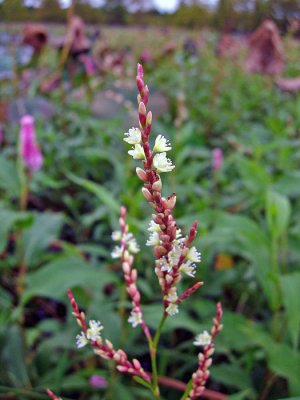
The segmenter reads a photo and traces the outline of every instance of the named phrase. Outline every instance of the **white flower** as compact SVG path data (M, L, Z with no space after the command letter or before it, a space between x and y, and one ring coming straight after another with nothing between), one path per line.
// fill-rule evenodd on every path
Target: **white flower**
M89 342L85 336L83 332L82 332L76 336L76 344L78 348L82 348L83 347L87 344L89 343Z
M173 247L171 251L169 252L168 257L170 264L172 264L174 266L178 264L180 257L182 253L182 249L180 245L176 244L173 244Z
M152 219L149 224L149 226L148 231L151 232L160 232L161 230L160 226L158 225L160 224L156 224Z
M187 259L193 262L200 262L201 260L201 253L197 251L196 247L194 246L191 248L190 248L187 254Z
M100 333L103 328L102 324L98 321L93 320L89 322L89 328L87 331L86 335L87 339L91 340L92 341L97 341L102 338Z
M136 128L132 128L128 130L130 131L123 134L128 137L123 139L125 140L124 141L128 142L127 143L135 145L135 144L139 144L141 141L141 133L140 129Z
M115 231L111 233L113 234L111 235L113 240L116 241L120 241L122 236L121 232L119 231Z
M206 330L202 332L204 333L199 334L195 337L195 341L192 343L196 346L205 346L209 344L210 344L211 340L212 339L210 334L209 334Z
M168 293L167 300L167 301L171 303L175 303L178 300L177 291L176 287L172 287L169 291Z
M167 172L172 171L175 167L176 166L172 165L172 161L166 157L166 153L164 151L163 153L159 153L154 156L153 160L153 164L155 168L156 168L158 172Z
M121 258L122 256L122 248L119 246L115 246L115 247L111 254L112 258Z
M133 253L134 254L138 253L140 249L138 244L136 240L134 239L136 238L132 238L129 242L128 244L128 248L129 252Z
M125 242L128 242L133 239L133 234L129 232L127 233L125 233L123 238Z
M164 272L166 271L169 272L172 270L173 266L169 264L168 260L164 257L162 257L159 261L160 266L160 270Z
M143 147L139 144L137 144L131 149L133 150L129 150L128 153L130 155L134 158L132 159L145 159L145 155Z
M170 316L172 316L178 313L179 312L178 307L178 305L173 303L170 303L167 308L166 311Z
M182 236L182 230L181 229L177 229L176 232L176 239L180 239Z
M157 232L152 232L150 236L146 243L146 246L155 246L160 244L160 240L159 235Z
M131 314L129 318L128 317L128 322L132 324L133 328L137 327L138 325L142 323L142 314L140 312L132 311L131 310Z
M194 263L193 265L191 261L187 261L181 265L179 269L179 271L186 274L191 277L195 277L196 272L195 269L196 267Z
M153 150L155 152L163 152L171 150L172 148L170 145L170 143L164 136L160 135L158 135L155 141L155 144Z

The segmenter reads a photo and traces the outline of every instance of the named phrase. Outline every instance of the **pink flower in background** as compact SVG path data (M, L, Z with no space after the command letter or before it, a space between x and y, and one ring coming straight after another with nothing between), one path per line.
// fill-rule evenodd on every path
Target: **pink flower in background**
M215 170L216 171L221 169L223 164L223 153L221 149L219 148L214 148L212 154L212 164L213 170Z
M36 140L36 135L35 131L34 118L30 115L26 115L21 118L20 140L21 148L21 155L24 165L31 171L36 171L40 169L43 163L43 157L39 147Z
M99 375L92 375L89 380L90 385L94 388L97 389L102 389L107 387L107 382L105 378Z

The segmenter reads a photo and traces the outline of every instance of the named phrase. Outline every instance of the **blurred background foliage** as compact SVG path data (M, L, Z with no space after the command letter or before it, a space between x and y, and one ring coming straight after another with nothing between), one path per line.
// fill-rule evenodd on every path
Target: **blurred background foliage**
M75 13L81 16L87 23L100 24L137 25L137 19L140 25L172 26L194 28L203 28L208 27L219 29L235 30L243 32L252 30L258 27L265 18L272 18L282 30L286 29L289 20L299 17L300 0L220 0L216 1L202 0L179 0L177 9L172 13L164 13L157 10L152 0L103 0L102 2L90 0L75 0ZM65 10L61 8L62 2L58 0L9 0L0 0L0 21L32 21L55 22L65 22Z

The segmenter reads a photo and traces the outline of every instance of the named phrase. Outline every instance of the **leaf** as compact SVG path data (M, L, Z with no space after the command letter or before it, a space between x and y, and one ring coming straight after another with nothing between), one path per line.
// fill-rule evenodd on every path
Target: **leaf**
M5 332L5 339L4 348L2 353L1 358L4 363L7 376L12 385L17 387L22 386L30 386L29 378L27 372L25 361L25 357L24 348L22 337L20 329L16 324L7 328Z
M231 395L227 397L227 400L253 400L257 397L252 389L246 389L238 393Z
M296 350L299 340L300 318L300 298L299 294L300 282L300 272L295 273L283 276L280 277L280 282L281 288L283 295L283 302L286 309L288 320L288 325L290 333L292 340L293 346Z
M243 370L240 365L225 364L220 365L212 367L211 372L214 379L224 384L240 389L240 390L249 388L251 385L250 379L245 370Z
M251 262L254 268L255 274L269 302L270 306L274 309L280 305L280 299L278 295L277 278L271 270L271 254L270 254L268 237L259 225L247 217L239 215L235 215L224 213L218 213L216 220L216 228L207 236L206 240L213 245L215 250L217 245L219 246L221 251L231 247L231 253L236 254L245 258Z
M63 222L62 215L57 213L44 212L43 214L35 214L35 218L32 227L25 231L24 234L25 262L29 267L33 267L41 261L41 257L45 250L57 236Z
M272 234L276 238L282 236L287 229L289 224L291 212L291 208L290 203L287 197L280 194L272 191L268 191L266 201L266 216L269 229Z
M97 183L76 176L70 173L67 174L67 175L69 179L73 181L73 182L91 192L97 196L99 200L107 206L113 213L117 213L118 214L120 209L120 205L116 200L114 196L103 186Z
M64 298L68 289L77 286L86 287L90 289L100 290L105 284L116 281L115 275L104 269L97 268L89 263L78 257L66 257L62 256L62 257L48 263L38 270L27 274L27 288L22 300L23 305L33 296L39 295L60 300Z
M20 181L17 169L15 162L8 160L2 156L0 156L0 187L8 193L10 197L18 197L20 193Z
M32 217L29 213L13 211L8 209L1 208L0 211L0 218L1 222L0 227L0 252L1 252L5 249L10 231L13 230L15 224L19 224L20 229L22 224L26 225L32 222Z
M295 352L292 348L285 343L281 343L275 342L271 336L260 329L257 324L244 326L244 331L250 340L263 348L266 354L269 368L278 375L286 378L289 383L290 391L294 394L300 393L300 383L299 379L300 373L300 356L299 352Z

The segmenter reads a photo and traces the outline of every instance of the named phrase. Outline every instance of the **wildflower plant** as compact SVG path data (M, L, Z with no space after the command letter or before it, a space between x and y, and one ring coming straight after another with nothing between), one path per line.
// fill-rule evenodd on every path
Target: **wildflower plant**
M134 256L140 249L126 222L126 207L121 207L119 220L120 230L113 232L112 239L118 243L113 250L112 257L120 259L127 291L131 301L132 307L128 320L133 328L140 326L143 331L148 343L152 369L151 373L144 370L140 362L136 359L130 360L127 354L121 349L115 349L112 343L102 336L103 325L97 321L91 321L87 323L85 314L80 311L71 291L68 292L73 312L81 331L76 338L78 349L88 344L94 347L96 354L105 359L115 361L117 369L134 377L138 382L151 390L154 398L160 399L160 390L158 384L157 351L159 341L165 321L179 312L181 302L191 296L203 285L202 281L193 282L190 287L182 293L178 293L178 284L185 275L192 279L196 276L196 264L201 261L201 253L192 245L197 233L197 220L193 223L187 235L183 235L177 224L173 214L177 195L173 193L167 197L162 196L162 183L161 174L171 172L175 167L167 154L172 148L170 143L163 135L157 135L152 149L149 141L152 127L152 112L147 110L149 91L148 86L144 82L144 76L142 66L138 64L136 81L138 90L138 105L139 127L130 129L125 135L124 141L132 147L128 152L134 159L142 161L142 168L137 166L136 171L138 178L143 182L142 193L153 210L152 217L148 227L149 237L145 245L153 247L155 262L154 270L160 286L162 298L162 317L155 334L151 332L144 318L141 302L141 297L137 284L138 274L134 266ZM194 345L203 347L198 356L198 366L187 385L181 400L192 400L200 397L205 389L214 350L214 339L221 329L222 307L218 302L216 316L213 321L213 326L209 334L206 330L195 337Z

